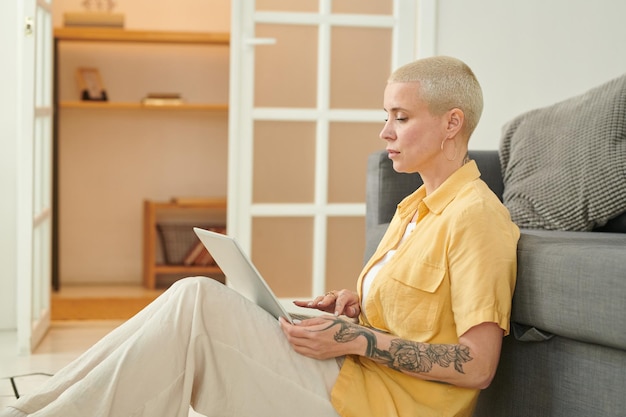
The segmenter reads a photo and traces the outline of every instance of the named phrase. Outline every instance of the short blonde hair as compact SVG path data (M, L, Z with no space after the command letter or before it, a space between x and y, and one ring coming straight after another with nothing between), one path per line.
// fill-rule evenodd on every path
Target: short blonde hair
M418 60L400 67L389 77L388 82L418 82L420 86L419 90L420 98L426 102L431 112L435 115L441 115L454 108L458 108L463 111L465 118L464 129L468 139L476 128L482 113L483 105L483 99L481 87L472 70L465 63L458 59L445 56L437 56Z

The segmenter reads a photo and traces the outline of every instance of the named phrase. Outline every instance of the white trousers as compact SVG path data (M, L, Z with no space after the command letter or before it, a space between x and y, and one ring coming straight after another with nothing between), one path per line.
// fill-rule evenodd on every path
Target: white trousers
M80 357L53 376L38 393L19 399L13 407L0 412L0 416L127 417L187 417L190 404L198 412L210 417L240 416L245 417L310 417L338 416L330 403L330 391L340 371L335 360L318 361L297 354L287 342L276 319L234 291L208 278L197 277L180 280L142 311L106 336Z

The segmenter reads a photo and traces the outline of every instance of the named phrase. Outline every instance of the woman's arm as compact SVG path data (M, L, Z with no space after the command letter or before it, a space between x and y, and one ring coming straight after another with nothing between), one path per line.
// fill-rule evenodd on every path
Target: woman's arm
M389 334L380 332L335 317L324 316L308 320L293 326L281 319L281 326L289 341L296 351L306 356L318 359L324 359L352 354L364 356L393 369L418 378L452 384L457 386L481 389L486 388L492 380L498 364L501 347L503 332L497 324L486 322L473 327L460 337L458 344L429 344L401 339Z
M424 379L448 383L463 387L483 389L489 386L495 374L499 359L503 335L503 332L496 323L483 323L473 327L460 337L458 344L429 344L405 340L384 334L380 335L376 334L374 339L369 339L366 348L365 356L396 370ZM370 331L365 327L364 332Z

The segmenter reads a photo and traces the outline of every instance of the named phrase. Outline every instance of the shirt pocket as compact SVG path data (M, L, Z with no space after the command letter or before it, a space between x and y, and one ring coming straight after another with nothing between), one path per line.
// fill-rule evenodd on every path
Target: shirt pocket
M432 330L436 326L445 297L440 289L446 275L446 269L432 264L417 261L394 268L389 273L389 295L394 301L391 306L392 320L402 329L410 334Z

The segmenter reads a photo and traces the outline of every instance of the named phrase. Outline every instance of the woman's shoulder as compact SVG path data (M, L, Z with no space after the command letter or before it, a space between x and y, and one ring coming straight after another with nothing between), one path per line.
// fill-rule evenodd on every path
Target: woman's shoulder
M482 179L477 179L466 184L459 192L451 205L454 213L452 213L458 222L467 223L472 224L477 227L486 227L490 224L501 226L514 226L508 210L497 196Z

